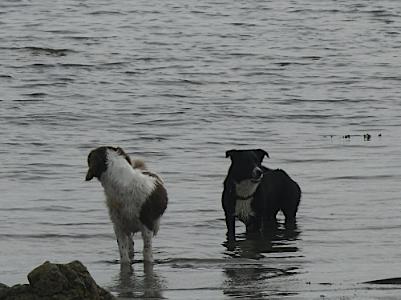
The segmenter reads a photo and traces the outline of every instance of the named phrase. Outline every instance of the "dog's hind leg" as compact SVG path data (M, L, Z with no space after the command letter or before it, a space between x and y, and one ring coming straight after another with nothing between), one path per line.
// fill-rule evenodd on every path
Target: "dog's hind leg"
M296 229L296 216L301 196L301 190L298 184L294 181L288 178L287 189L283 196L281 200L281 210L285 217L285 227L288 229Z
M142 231L143 247L143 256L144 262L153 262L152 245L152 243L153 231L149 230L145 225Z
M285 228L290 229L296 229L296 211L284 211L283 209L283 213L285 217Z
M282 211L285 217L285 227L288 229L295 229L296 227L296 216L299 203L300 195L301 194L290 194L281 202L282 204L281 211Z
M117 226L114 226L114 228L116 236L119 249L120 257L120 262L123 264L129 264L130 262L130 254L129 256L131 239L129 235L128 235L122 230Z

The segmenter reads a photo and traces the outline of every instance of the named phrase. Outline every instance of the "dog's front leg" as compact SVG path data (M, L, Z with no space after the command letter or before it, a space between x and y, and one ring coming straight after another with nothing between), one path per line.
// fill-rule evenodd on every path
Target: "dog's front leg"
M225 184L222 196L222 203L223 209L225 213L225 217L227 232L227 247L229 251L230 251L234 250L235 246L235 200L233 197L233 188L232 184L225 183Z
M117 240L118 246L119 247L120 259L121 264L129 264L130 262L129 252L130 250L130 237L122 230L117 226L114 226L114 229Z
M142 231L143 247L143 256L144 262L153 262L152 245L152 243L153 231L149 230L148 228L144 227Z
M234 214L226 214L225 218L226 222L227 230L227 247L230 251L234 250L235 246L235 240L236 242L235 235L235 218Z
M254 236L260 233L260 232L262 221L260 216L251 216L249 219L247 224L246 225L246 233Z

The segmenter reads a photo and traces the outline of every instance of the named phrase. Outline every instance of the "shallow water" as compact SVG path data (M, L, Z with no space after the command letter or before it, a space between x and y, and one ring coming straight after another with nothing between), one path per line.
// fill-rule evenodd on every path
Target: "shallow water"
M80 259L98 282L122 298L215 299L245 298L294 299L355 299L398 298L401 288L396 285L366 285L365 281L401 276L400 241L401 218L400 201L401 48L400 22L401 7L397 1L283 1L158 1L55 1L3 0L0 5L0 159L2 166L0 173L0 282L11 284L26 281L26 273L45 260L61 262ZM144 158L149 167L162 175L168 187L170 202L154 245L155 266L144 268L141 260L141 240L137 239L137 258L132 271L119 269L117 248L99 182L84 182L87 155L91 148L104 144L121 145L131 156ZM224 248L225 228L220 201L222 185L229 163L224 154L227 149L255 147L267 150L272 158L264 163L273 168L282 167L302 186L303 194L296 232L282 229L270 240L245 240L243 225L238 223L238 244L233 253ZM363 139L365 133L372 135L369 141Z

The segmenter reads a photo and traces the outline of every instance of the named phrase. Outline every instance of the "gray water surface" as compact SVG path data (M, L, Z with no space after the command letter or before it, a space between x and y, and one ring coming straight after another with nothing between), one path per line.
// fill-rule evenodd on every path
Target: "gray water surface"
M1 282L11 285L26 280L26 273L46 260L65 262L79 258L98 282L122 298L213 299L251 298L258 299L399 299L401 286L361 284L366 281L401 276L400 137L401 113L401 4L397 1L312 1L192 1L67 0L63 1L2 0L0 4L0 250ZM151 170L161 173L167 185L170 201L154 244L155 265L152 270L143 267L140 236L136 243L137 255L132 272L120 271L117 246L104 202L102 188L98 182L84 182L87 152L100 145L119 145L134 157L144 158ZM222 185L229 163L224 154L229 148L264 148L272 158L264 162L268 167L285 169L303 188L303 197L298 216L298 229L294 231L279 230L270 240L247 240L238 221L238 247L232 252L225 248L225 226L220 201ZM372 136L368 142L362 136L368 133Z

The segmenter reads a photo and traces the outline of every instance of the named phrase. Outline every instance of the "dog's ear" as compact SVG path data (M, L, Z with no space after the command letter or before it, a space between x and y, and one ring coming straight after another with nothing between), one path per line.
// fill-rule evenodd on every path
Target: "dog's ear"
M89 181L95 177L99 178L102 173L103 172L107 169L106 162L106 155L107 148L105 147L100 147L96 149L91 151L88 156L87 163L88 161L88 170L85 179L87 181Z
M91 152L88 157L88 170L85 179L85 181L89 181L93 179L96 175L98 160L98 155L96 154L97 153Z
M115 150L117 153L125 158L129 164L132 164L132 161L128 154L120 147L116 147L118 148L115 148Z
M89 181L93 179L94 175L91 169L90 168L87 172L85 179L85 181Z
M125 154L124 150L120 147L115 147L117 148L114 148L116 152L120 155L125 155Z
M263 159L265 156L269 158L269 155L265 150L261 149L257 149L255 150L254 150L258 157L260 161L263 161Z
M226 151L226 158L230 157L230 159L237 150L231 149L233 150L230 150Z

